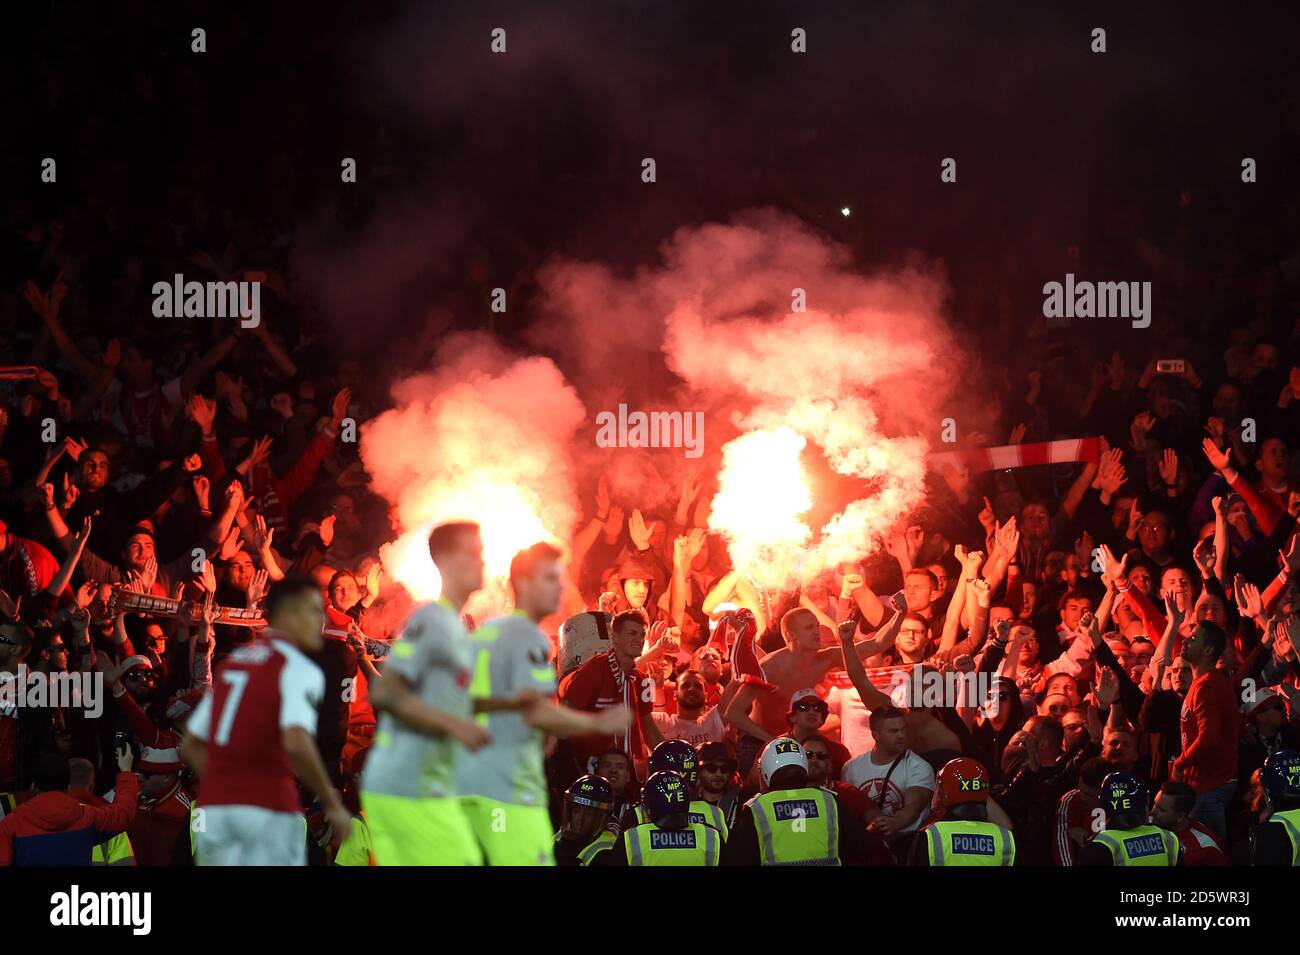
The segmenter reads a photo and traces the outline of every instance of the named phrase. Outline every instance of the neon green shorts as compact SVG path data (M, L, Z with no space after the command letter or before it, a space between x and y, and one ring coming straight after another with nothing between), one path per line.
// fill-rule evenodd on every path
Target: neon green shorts
M554 866L554 835L549 814L545 807L515 805L477 796L459 797L474 834L490 866Z
M376 863L382 866L474 866L483 864L483 857L462 807L456 798L417 798L362 792L362 801Z

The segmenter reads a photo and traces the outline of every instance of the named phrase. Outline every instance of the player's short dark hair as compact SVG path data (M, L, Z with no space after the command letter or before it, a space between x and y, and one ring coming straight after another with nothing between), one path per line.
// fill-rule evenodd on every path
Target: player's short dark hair
M512 588L516 587L519 580L532 576L545 562L561 560L563 556L562 550L545 541L536 543L525 549L520 551L512 558L509 570L509 578Z
M480 526L474 521L451 521L435 526L431 531L428 540L428 548L431 556L436 562L440 555L446 554L456 548L462 535L472 533L480 533Z
M629 609L616 614L613 618L610 628L611 633L617 632L625 625L630 622L634 622L644 629L648 626L646 614L641 609Z
M305 574L296 573L287 575L282 579L272 584L267 595L264 606L265 617L269 620L275 616L285 604L307 592L319 593L319 586L315 579Z
M902 710L892 705L886 705L877 708L871 711L869 717L869 725L873 734L882 726L885 721L893 719L904 719L906 715Z
M1169 781L1162 786L1161 792L1173 799L1175 810L1181 814L1190 814L1198 798L1195 790L1189 783Z

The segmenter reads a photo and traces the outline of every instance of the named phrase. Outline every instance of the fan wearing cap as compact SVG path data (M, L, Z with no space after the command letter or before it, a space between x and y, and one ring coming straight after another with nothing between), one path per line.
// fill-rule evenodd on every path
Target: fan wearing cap
M648 821L624 831L614 847L600 855L597 864L617 866L715 866L719 864L723 843L721 836L714 828L690 820L690 797L687 784L677 772L661 771L650 775L642 792L642 804Z
M699 799L718 808L729 830L734 825L741 802L741 790L736 780L737 761L733 750L728 742L705 742L696 747L696 756L700 774Z
M202 699L203 687L178 691L156 709L163 716L156 722L144 708L157 693L158 672L145 656L133 656L122 663L120 680L112 669L106 669L106 675L115 704L125 717L142 751L138 767L141 777L138 812L129 832L140 865L166 865L170 863L173 846L178 836L185 831L192 795L181 781L180 735L177 730Z
M614 792L608 781L597 775L587 774L578 778L569 786L564 795L562 826L554 841L555 863L560 866L585 866L596 864L597 857L613 847L619 836L619 828L610 818L614 803Z
M1183 852L1181 844L1174 834L1148 822L1148 792L1146 784L1131 772L1112 772L1102 781L1101 800L1106 819L1106 828L1098 833L1083 848L1080 861L1086 866L1174 866L1183 864Z
M723 851L724 866L783 865L823 866L893 864L894 858L880 838L872 835L852 811L843 806L832 791L808 785L808 761L799 742L789 737L778 737L766 745L759 759L763 791L750 800L741 811Z
M1264 791L1269 818L1255 829L1252 845L1252 866L1300 866L1300 750L1280 750L1267 759L1260 773L1260 780Z
M815 690L806 688L795 692L791 698L787 718L790 728L789 735L802 745L809 739L822 734L822 730L829 716L829 704L819 696ZM852 757L848 749L841 744L832 740L827 740L834 775L838 776L844 766Z
M1016 841L1010 830L988 820L988 809L991 780L985 767L975 759L959 757L945 764L938 773L933 805L934 818L922 831L912 847L909 864L913 866L949 867L956 866L1009 867L1015 863Z
M1239 751L1238 779L1250 779L1272 753L1287 748L1294 731L1288 730L1288 706L1286 697L1272 689L1266 687L1259 689L1241 705L1244 726Z
M137 770L141 776L136 815L127 831L139 865L170 866L177 839L188 839L187 826L192 798L182 779L183 764L178 751L180 737L172 731L162 731L152 743L142 745Z

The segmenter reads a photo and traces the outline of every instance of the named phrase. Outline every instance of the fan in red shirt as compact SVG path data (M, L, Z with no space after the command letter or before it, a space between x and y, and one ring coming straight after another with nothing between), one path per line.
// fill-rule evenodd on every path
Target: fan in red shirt
M615 617L611 626L611 649L592 658L564 678L559 687L559 699L563 704L584 712L595 712L622 704L626 705L634 715L626 733L613 737L582 737L572 739L575 757L582 772L595 772L595 759L608 749L616 748L628 754L634 762L643 762L647 748L652 748L662 741L662 735L650 716L652 706L651 695L641 692L646 676L635 668L635 662L643 647L646 627L644 618L639 611L624 611Z
M1099 757L1086 760L1080 768L1079 787L1066 793L1059 802L1052 831L1051 848L1053 864L1060 866L1082 866L1081 848L1099 831L1105 828L1100 799L1100 789L1105 776L1114 770L1114 765Z
M304 654L321 648L324 611L320 591L312 577L292 575L276 583L265 600L269 627L255 641L235 650L214 674L212 692L205 696L189 721L179 752L201 777L198 801L202 814L196 828L197 857L200 865L304 865L306 861L304 822L295 773L325 805L325 815L335 834L348 833L352 819L330 781L313 738L324 679L319 668Z
M1197 794L1196 816L1221 837L1226 834L1226 804L1235 791L1239 718L1236 695L1229 675L1217 666L1226 646L1227 638L1223 630L1212 622L1202 621L1182 645L1181 658L1192 667L1195 676L1181 710L1181 754L1172 763L1171 780L1189 784Z
M1190 817L1197 798L1196 790L1185 783L1167 782L1161 789L1154 803L1152 814L1153 823L1173 833L1183 846L1183 864L1187 866L1228 866L1230 861L1221 839L1205 824Z

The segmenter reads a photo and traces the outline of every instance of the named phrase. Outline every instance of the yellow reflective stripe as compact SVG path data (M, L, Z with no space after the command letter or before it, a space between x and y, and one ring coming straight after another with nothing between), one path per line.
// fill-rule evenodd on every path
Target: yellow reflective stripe
M587 866L602 852L612 848L616 840L614 834L608 830L604 830L597 838L578 853L578 858L580 865Z

